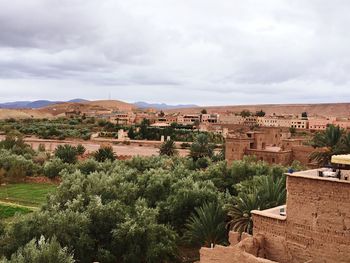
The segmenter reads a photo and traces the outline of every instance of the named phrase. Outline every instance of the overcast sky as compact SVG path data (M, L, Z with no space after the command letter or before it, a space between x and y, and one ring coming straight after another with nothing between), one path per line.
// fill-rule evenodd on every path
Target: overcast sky
M131 102L138 101L177 103L192 103L203 105L253 104L258 103L348 102L350 98L349 82L350 78L350 0L275 0L262 0L82 0L0 0L0 101L45 99L62 100L75 98L102 99L112 98Z

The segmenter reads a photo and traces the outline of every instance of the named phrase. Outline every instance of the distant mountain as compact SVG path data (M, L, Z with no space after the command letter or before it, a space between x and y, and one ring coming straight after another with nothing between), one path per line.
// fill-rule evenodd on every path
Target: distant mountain
M199 106L192 104L184 104L174 105L170 105L163 103L155 103L139 102L135 102L134 104L136 107L145 109L146 108L152 108L160 110L178 109L187 108L194 108Z
M44 107L55 104L64 103L66 101L57 101L42 100L39 100L35 101L19 101L3 103L0 103L0 108L9 109L16 109L20 108L31 109L36 109ZM81 102L87 102L87 100L81 99L75 99L67 101L66 102L76 103Z

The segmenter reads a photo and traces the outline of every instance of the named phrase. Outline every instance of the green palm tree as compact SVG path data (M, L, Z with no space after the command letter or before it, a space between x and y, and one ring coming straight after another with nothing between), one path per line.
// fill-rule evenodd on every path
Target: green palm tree
M261 205L261 209L266 209L282 205L286 203L286 197L287 193L286 186L286 178L284 175L280 177L275 177L271 175L267 176L261 176L261 180L259 180L259 199L260 197L262 203Z
M250 180L253 185L248 184L244 184L244 189L240 189L240 194L235 199L235 205L228 207L230 220L228 223L228 228L237 232L246 232L251 234L253 229L253 224L251 210L262 210L267 209L285 204L286 200L286 180L285 176L280 177L276 177L272 175L262 176L256 177Z
M227 243L227 232L225 226L225 220L226 216L225 213L220 205L216 203L204 203L203 206L196 208L194 212L187 221L186 225L186 230L184 238L192 244L200 246L210 247L212 243L214 245Z
M160 155L162 155L173 156L177 154L176 145L175 147L175 142L172 140L168 140L170 141L165 141L160 147Z
M240 197L235 198L235 205L229 207L228 216L231 218L227 225L229 229L240 233L244 232L248 233L252 233L253 225L251 211L254 210L260 210L261 205L261 201L258 194L255 192L251 192L253 193L246 194Z
M312 153L311 152L310 158L316 161L321 165L329 164L332 156L333 155L345 153L348 151L344 147L343 142L344 130L338 126L330 125L325 131L316 133L310 144L317 149ZM350 146L350 142L349 144L348 146Z

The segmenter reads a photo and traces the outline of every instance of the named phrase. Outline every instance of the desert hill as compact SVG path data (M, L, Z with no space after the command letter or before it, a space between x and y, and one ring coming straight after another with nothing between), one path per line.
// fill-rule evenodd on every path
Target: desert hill
M252 112L263 110L268 115L273 115L290 114L299 115L303 112L307 112L309 116L325 116L344 117L350 115L350 103L323 103L321 104L273 104L251 105L224 106L215 106L190 108L178 109L167 110L166 112L172 113L176 112L185 113L199 113L202 109L206 109L210 113L217 113L221 114L230 113L238 113L244 110L248 110Z
M71 102L55 104L39 109L38 111L47 112L55 116L63 114L68 111L102 111L106 110L106 111L110 110L119 111L131 111L137 108L132 104L126 103L121 101L113 100L99 100L97 101L93 101L77 102L73 103Z
M107 111L111 110L118 111L129 111L136 110L136 107L132 104L126 103L121 101L113 100L101 100L97 101L93 101L71 102L65 102L61 103L53 104L37 109L0 109L0 119L16 118L20 119L31 118L53 118L57 117L64 116L65 112L74 110L79 111Z

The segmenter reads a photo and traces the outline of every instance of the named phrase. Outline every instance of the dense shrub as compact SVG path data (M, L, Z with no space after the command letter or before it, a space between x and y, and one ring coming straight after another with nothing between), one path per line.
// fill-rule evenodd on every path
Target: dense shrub
M99 162L103 162L107 160L114 161L116 158L112 147L110 146L102 146L104 147L100 147L100 149L93 154L94 158Z
M60 159L59 158L55 158L49 161L44 164L43 171L44 175L48 177L49 178L53 178L59 176L62 170L63 171L64 169L68 169L70 168L69 164L65 163Z
M12 255L10 261L5 258L0 260L0 263L74 263L75 261L70 253L69 253L67 248L62 248L55 238L52 238L49 242L42 236L38 241L34 239L27 244L22 248L20 248L17 252Z
M32 160L29 160L22 156L14 154L7 150L0 150L0 168L3 172L3 176L10 180L19 180L25 177L26 176L32 176L36 174L40 169L40 165L34 164Z

